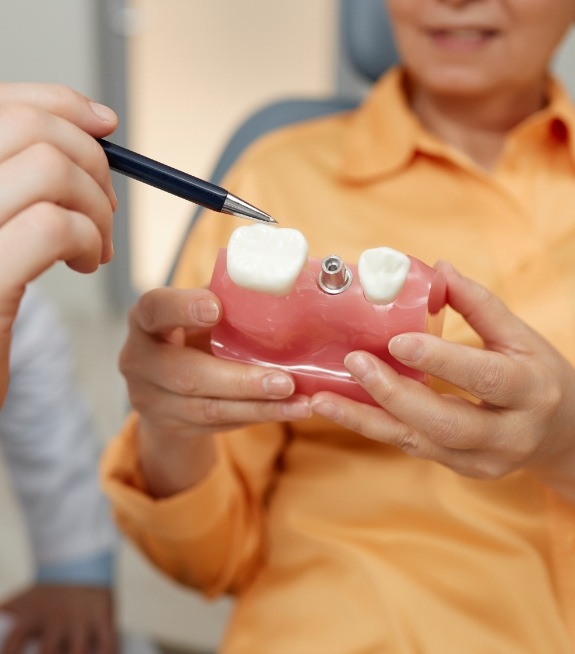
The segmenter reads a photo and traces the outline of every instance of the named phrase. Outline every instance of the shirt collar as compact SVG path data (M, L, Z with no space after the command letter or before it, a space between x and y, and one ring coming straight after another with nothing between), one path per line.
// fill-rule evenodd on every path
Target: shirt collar
M541 128L548 128L544 131L549 137L567 144L571 158L575 163L575 108L569 95L562 85L554 78L550 78L548 89L548 102L547 106L520 124L513 130L512 135L518 138L537 131L541 132Z
M339 171L342 179L351 182L366 183L393 173L407 166L417 151L454 160L465 158L461 154L424 129L409 107L404 89L404 75L400 68L394 68L377 82L370 93L358 109L352 114L344 141ZM545 108L525 121L514 130L516 134L546 122L551 125L557 121L562 125L555 135L568 141L570 153L575 163L575 110L568 94L556 80L550 79L549 102Z
M344 143L341 164L341 176L350 181L367 181L389 174L402 167L409 161L413 153L415 144L414 138L417 127L417 118L410 112L402 86L402 74L398 69L394 69L375 83L371 92L357 110L352 114Z

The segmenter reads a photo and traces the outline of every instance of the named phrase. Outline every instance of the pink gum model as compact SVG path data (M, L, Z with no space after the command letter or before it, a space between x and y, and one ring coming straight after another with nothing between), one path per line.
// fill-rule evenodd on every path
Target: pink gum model
M285 370L294 376L297 393L309 395L321 390L329 390L362 402L374 404L373 399L353 380L342 362L346 355L353 350L363 350L373 353L400 373L424 382L424 375L405 366L389 355L388 343L393 336L407 332L441 333L446 295L445 281L441 273L412 257L407 279L398 297L389 304L377 305L365 299L359 280L356 266L343 264L337 256L327 257L323 260L309 258L290 293L281 297L239 287L228 277L226 266L226 249L219 252L209 289L221 299L223 307L223 319L212 331L212 350L216 356ZM329 271L339 267L341 286L330 289ZM327 278L327 285L323 288L319 280Z

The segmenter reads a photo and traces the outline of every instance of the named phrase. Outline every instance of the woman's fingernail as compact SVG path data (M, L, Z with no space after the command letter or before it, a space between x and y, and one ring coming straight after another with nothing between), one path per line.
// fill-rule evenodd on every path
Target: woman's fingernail
M283 411L286 418L294 420L300 420L310 418L312 413L308 398L297 398L290 402L283 404Z
M312 402L311 407L312 411L316 414L334 421L338 419L340 415L340 409L336 403L328 401L323 401L318 401Z
M400 335L391 339L388 346L389 352L396 358L407 361L414 362L421 358L424 352L424 347L419 338L408 335Z
M369 381L375 373L375 368L371 359L364 354L355 352L347 355L344 361L344 363L349 372L357 379L363 382Z
M272 373L263 377L262 382L262 389L267 395L277 397L285 397L291 395L295 389L293 379L282 373Z
M112 123L116 121L117 119L115 112L107 106L94 102L90 102L90 106L92 110L97 117L106 122Z
M439 270L448 271L454 274L459 277L462 277L460 271L452 264L448 261L440 259L435 263L434 267Z
M191 311L193 317L200 322L208 324L212 324L218 319L219 313L219 307L212 299L206 298L202 298L192 304Z

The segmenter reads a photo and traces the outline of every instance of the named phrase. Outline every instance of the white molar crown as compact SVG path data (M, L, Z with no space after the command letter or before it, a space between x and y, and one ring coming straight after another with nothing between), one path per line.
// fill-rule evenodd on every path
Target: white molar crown
M296 229L275 227L270 225L256 224L237 228L230 237L227 252L227 271L231 280L240 287L280 296L289 294L308 258L308 244L302 233Z
M408 256L396 250L386 247L380 247L364 251L359 258L358 267L358 274L364 295L367 300L375 304L389 304L398 297L406 281L410 266L410 260Z

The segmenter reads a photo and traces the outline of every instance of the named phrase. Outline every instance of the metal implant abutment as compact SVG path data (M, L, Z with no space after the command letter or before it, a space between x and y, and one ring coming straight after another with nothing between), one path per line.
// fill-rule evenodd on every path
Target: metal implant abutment
M335 255L329 255L322 260L321 269L318 280L319 287L325 292L329 294L338 294L346 290L351 285L352 279L352 273L339 256Z

